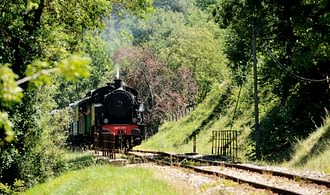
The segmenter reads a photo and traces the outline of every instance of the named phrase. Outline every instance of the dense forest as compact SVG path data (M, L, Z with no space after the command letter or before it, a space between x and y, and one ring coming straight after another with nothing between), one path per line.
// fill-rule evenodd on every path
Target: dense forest
M281 161L287 159L295 140L305 138L319 126L327 116L329 107L330 41L330 2L326 0L317 1L303 0L282 1L204 0L143 0L135 1L115 0L111 1L101 0L90 1L74 0L70 1L52 0L46 1L42 0L16 1L5 0L0 3L1 18L0 59L0 189L24 180L26 188L64 172L67 168L63 158L65 151L65 129L71 120L67 106L85 95L89 91L112 80L118 67L120 71L120 75L126 83L140 91L146 104L146 114L149 134L154 134L169 114L183 108L192 107L202 102L217 83L226 86L217 112L226 115L226 110L221 108L235 109L235 119L249 119L239 123L228 122L228 126L234 125L238 130L247 127L252 130L247 143L254 147L255 139L253 84L253 52L252 35L255 35L260 123L260 154L262 159ZM255 157L255 150L245 152L249 157ZM238 100L239 105L229 104Z

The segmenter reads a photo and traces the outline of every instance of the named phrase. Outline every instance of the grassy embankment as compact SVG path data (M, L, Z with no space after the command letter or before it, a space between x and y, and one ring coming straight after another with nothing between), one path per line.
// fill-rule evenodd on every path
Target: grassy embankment
M297 141L295 146L295 150L290 161L283 163L284 166L294 167L299 169L310 170L315 170L322 171L325 173L330 174L330 166L329 162L330 156L330 117L328 116L324 121L324 125L320 127L306 139Z
M188 115L177 121L167 121L161 126L158 133L148 140L144 141L141 145L135 148L164 151L185 153L186 152L192 152L193 144L192 136L193 131L197 133L196 139L197 141L197 153L210 154L212 149L212 132L216 131L233 129L237 129L239 136L238 140L239 150L238 158L244 158L245 154L252 149L246 142L248 136L250 132L250 128L246 126L248 120L253 120L242 114L239 116L239 120L234 119L235 123L232 125L235 107L235 102L237 98L238 89L231 89L229 82L224 82L223 84L215 85L204 101L200 104ZM251 112L252 106L251 109L247 109L247 112Z
M141 145L135 148L174 152L192 152L193 145L191 137L193 131L197 132L197 153L211 154L212 145L212 131L226 130L231 129L231 125L233 121L232 129L238 130L238 156L240 160L247 161L247 156L253 149L249 137L253 123L253 99L248 96L250 86L245 86L242 88L241 97L238 111L235 116L235 120L232 120L234 116L234 111L236 100L238 96L239 88L231 88L229 83L216 86L213 89L208 95L204 102L198 105L193 112L177 121L167 121L161 127L158 133L148 140L144 141ZM291 160L280 165L301 169L322 171L326 173L330 173L330 164L327 163L330 156L330 116L324 120L324 125L320 127L305 140L300 140L296 142L294 151L291 155ZM262 118L272 106L276 104L276 99L270 96L262 99L259 106L260 112L260 118ZM263 164L268 162L257 162Z

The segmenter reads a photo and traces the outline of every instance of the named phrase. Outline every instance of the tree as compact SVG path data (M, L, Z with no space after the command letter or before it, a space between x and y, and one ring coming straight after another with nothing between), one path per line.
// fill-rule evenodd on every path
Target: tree
M166 118L168 114L177 111L178 108L185 108L192 105L198 88L191 69L184 67L179 68L176 72L168 68L165 61L160 58L149 48L140 48L135 47L131 48L118 50L113 60L120 66L121 73L120 75L127 84L137 90L142 98L142 101L147 103L145 111L145 116L148 129L156 130L161 122Z
M211 6L214 6L217 2L217 0L196 0L195 2L196 6L200 8L201 10L206 11L209 9L211 9Z
M62 75L65 79L72 80L89 75L89 69L90 59L98 59L94 56L86 53L93 53L83 44L89 36L98 34L98 29L103 27L104 18L110 15L113 4L117 4L132 10L133 12L142 16L152 9L152 1L148 0L142 1L109 1L105 0L89 1L76 0L70 1L53 0L49 1L39 0L31 0L27 1L19 0L14 2L6 0L0 2L0 12L2 16L0 20L1 33L0 42L0 70L1 74L0 81L0 140L1 144L0 167L0 181L12 184L16 178L26 180L28 186L43 180L57 172L60 165L58 146L50 148L45 146L58 142L50 137L62 124L54 124L50 129L49 124L52 118L48 116L55 107L54 98L57 84L53 85L53 81L61 81L61 79L53 80L58 76ZM24 166L31 168L35 169L25 169ZM39 149L44 148L45 152ZM32 80L36 82L27 82Z
M213 82L222 82L229 74L225 65L227 61L222 51L223 41L222 41L224 32L218 29L212 21L207 22L207 15L197 9L190 3L185 12L177 12L169 9L166 2L163 3L157 11L157 14L144 21L135 21L131 24L130 28L134 37L133 44L137 46L144 45L155 50L157 56L165 60L168 67L174 72L180 69L187 69L191 71L199 86L200 91L196 99L202 100L210 89ZM166 9L163 8L165 5Z
M66 77L70 79L76 77L88 75L84 66L86 60L82 58L82 64L79 64L77 56L69 57L69 53L79 50L79 42L83 42L84 37L88 31L92 31L103 26L102 17L110 13L111 7L111 3L105 0L82 2L78 0L65 2L55 0L46 2L42 0L37 2L31 1L14 3L10 1L2 1L1 5L3 16L0 25L2 29L2 38L0 41L0 50L2 54L0 61L2 76L1 81L3 89L1 92L1 109L8 107L11 103L19 101L22 95L19 85L24 89L27 89L26 81L47 75L49 73L59 71ZM116 1L114 3L119 4L130 9L137 14L142 15L152 10L152 1L148 0L136 2ZM2 110L1 115L0 126L3 131L0 135L1 142L12 139L10 129L11 123L7 120L8 116ZM46 60L44 62L37 60L38 58ZM14 82L17 78L21 78L21 80ZM75 62L77 66L72 66ZM68 58L68 60L63 59Z
M223 82L229 74L225 65L227 60L222 52L221 45L221 41L215 37L215 35L208 29L201 26L196 26L192 27L185 27L174 31L168 39L167 46L160 49L161 56L167 59L170 68L174 70L185 68L191 69L200 88L199 93L199 100L203 100L205 96L211 89L212 84L216 82L219 83Z
M180 12L186 15L189 14L189 13L193 7L193 5L192 1L186 0L156 0L154 3L154 5L156 8L170 11L177 12L179 13Z
M308 1L271 1L267 0L255 1L245 1L234 0L219 2L213 12L214 18L221 28L225 28L231 32L226 41L226 53L230 61L230 66L235 74L239 77L238 81L243 81L251 66L251 39L252 25L256 28L259 71L260 94L270 92L280 99L278 105L269 110L267 115L261 121L261 151L264 156L271 157L275 154L279 154L289 150L293 139L297 137L306 137L312 130L315 125L320 125L329 103L329 87L326 79L330 72L329 64L329 21L328 12L330 4L327 0L318 2Z

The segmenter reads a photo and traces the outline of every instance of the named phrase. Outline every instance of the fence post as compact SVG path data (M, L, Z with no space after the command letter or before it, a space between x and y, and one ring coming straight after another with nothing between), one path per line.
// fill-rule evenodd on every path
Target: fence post
M193 153L196 153L196 133L193 133Z

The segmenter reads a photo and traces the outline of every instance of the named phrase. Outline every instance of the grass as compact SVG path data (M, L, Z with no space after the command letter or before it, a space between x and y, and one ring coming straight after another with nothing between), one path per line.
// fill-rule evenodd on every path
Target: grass
M67 151L65 154L64 159L66 163L66 170L68 171L80 169L94 165L95 163L93 159L92 154L81 151Z
M295 168L303 169L312 170L322 171L330 175L330 166L329 162L330 154L330 117L328 116L324 121L323 126L319 128L314 132L310 134L308 138L304 140L298 140L295 146L294 152L290 161L283 163L283 165Z
M166 182L153 176L153 171L142 168L132 167L116 167L108 165L106 166L94 166L78 171L71 171L47 183L38 185L24 193L27 195L46 195L51 194L55 195L57 194L61 195L82 194L86 195L91 194L131 194L142 194L146 195L161 194L180 194L179 190L170 185Z

